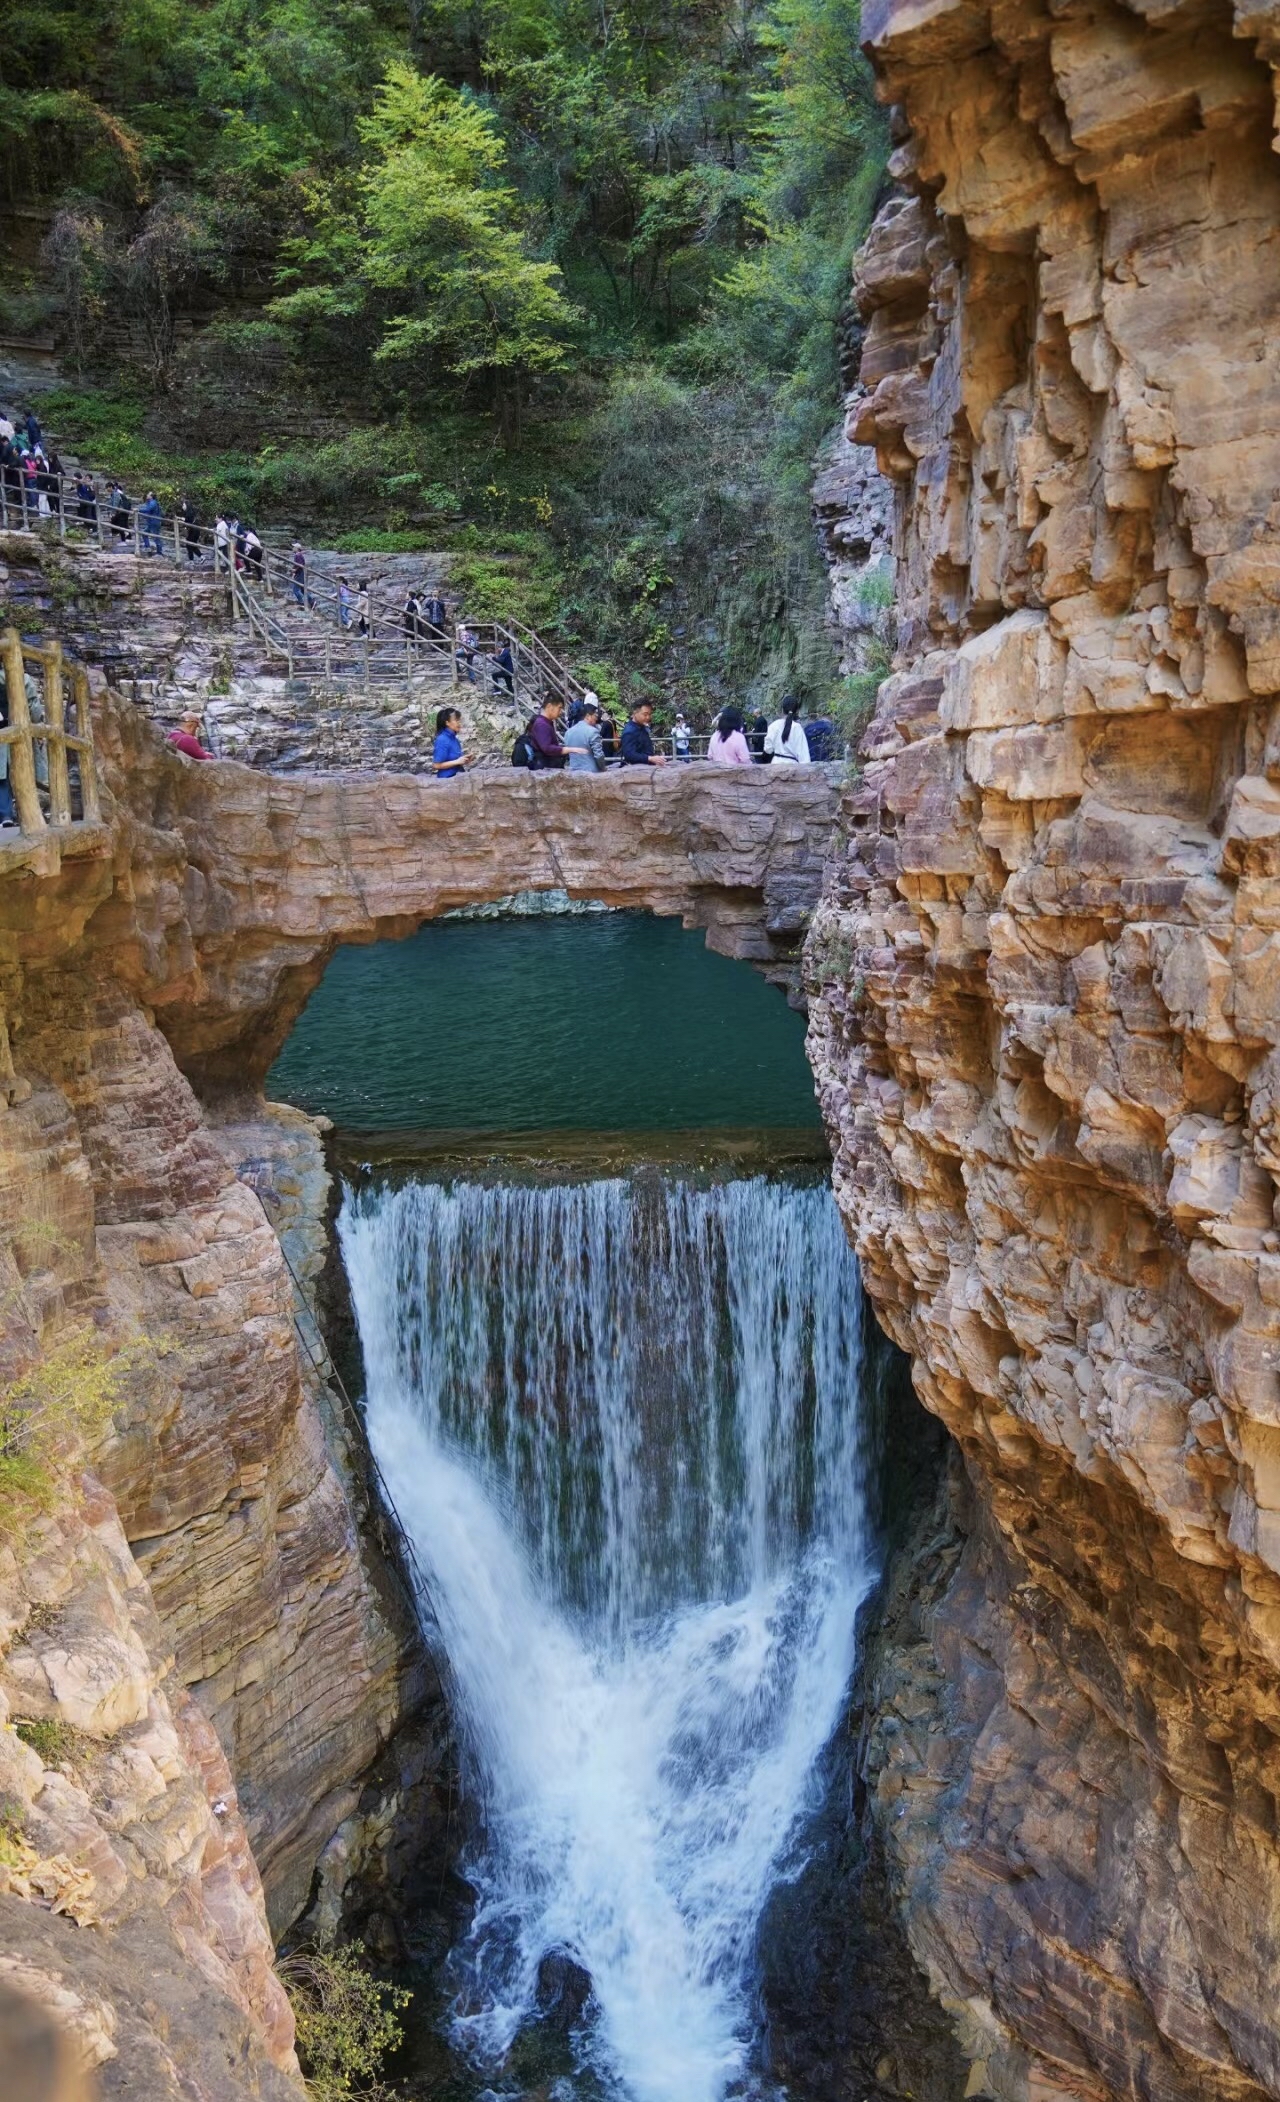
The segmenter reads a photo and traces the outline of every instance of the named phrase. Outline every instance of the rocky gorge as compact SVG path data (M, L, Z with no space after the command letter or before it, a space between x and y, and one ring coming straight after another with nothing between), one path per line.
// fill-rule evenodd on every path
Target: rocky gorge
M856 269L867 340L847 431L893 486L900 646L840 811L837 848L809 942L810 1046L836 1159L836 1188L882 1322L911 1356L917 1391L950 1431L964 1463L899 1631L875 1664L863 1764L910 1938L974 2063L971 2092L1010 2097L1259 2097L1278 2093L1280 1561L1277 1557L1276 840L1277 251L1280 183L1273 147L1279 18L1270 6L870 0L863 27L895 128L894 188Z
M739 783L698 773L584 784L503 773L440 790L413 777L264 775L229 763L193 768L98 678L93 708L105 819L0 848L0 1142L3 1170L6 1455L28 1414L61 1412L57 1492L4 1539L2 1573L0 1975L62 2011L104 2091L230 2097L296 2091L292 2016L272 1970L272 1940L303 1915L330 1922L358 1888L366 1914L440 1866L451 1783L444 1707L394 1564L370 1521L361 1458L305 1303L323 1256L327 1176L317 1127L297 1111L264 1108L255 1090L336 942L404 933L434 915L522 890L558 889L687 916L723 947L788 976L818 890L836 789L820 774L784 793L758 775Z
M816 494L850 669L881 617L859 580L894 561L898 653L846 782L685 775L591 787L478 777L446 802L412 778L185 767L127 705L97 689L109 823L54 850L0 849L0 1131L5 1379L52 1395L68 1362L113 1364L110 1426L85 1431L68 1492L0 1547L0 1975L58 2008L105 2092L231 2098L299 2093L289 2010L271 1970L272 1940L301 1917L332 1918L355 1886L375 1915L411 1869L443 1860L450 1763L443 1699L370 1518L360 1458L297 1296L322 1262L326 1167L312 1121L260 1103L262 1077L337 942L401 935L434 915L528 889L676 913L796 992L801 939L811 1055L834 1157L835 1190L874 1305L954 1450L883 1590L846 1749L891 1908L963 2052L968 2093L1002 2102L1247 2102L1279 2094L1280 1310L1275 959L1280 834L1276 91L1280 10L1206 0L866 0L863 28L894 127L893 185L855 272L866 331L860 381ZM959 2091L949 2055L930 2033L931 2101ZM875 2092L912 2091L890 2058Z

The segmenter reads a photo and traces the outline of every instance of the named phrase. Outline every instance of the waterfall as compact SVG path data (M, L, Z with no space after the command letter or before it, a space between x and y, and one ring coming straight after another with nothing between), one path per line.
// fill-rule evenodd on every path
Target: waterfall
M873 1576L866 1512L860 1280L829 1190L755 1178L706 1187L647 1173L554 1187L458 1181L347 1191L339 1227L364 1352L369 1435L425 1577L460 1709L459 1722L484 1809L484 1835L465 1867L478 1895L467 1944L456 1956L455 2041L494 2070L537 2002L539 1964L550 1951L568 1952L594 1988L575 2042L600 2091L638 2102L712 2102L754 2080L753 1949L769 1890L800 1867L799 1835L852 1673L855 1612Z

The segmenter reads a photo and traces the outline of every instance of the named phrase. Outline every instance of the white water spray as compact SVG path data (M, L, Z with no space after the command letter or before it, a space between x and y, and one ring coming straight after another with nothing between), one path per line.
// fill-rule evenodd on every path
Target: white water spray
M595 2007L580 2039L583 2059L632 2102L714 2102L752 2077L753 1959L758 1922L771 1888L799 1866L797 1838L852 1672L855 1613L873 1577L865 1516L860 1285L830 1191L752 1179L702 1189L656 1176L551 1187L427 1184L347 1195L339 1228L364 1350L370 1439L429 1585L486 1814L484 1847L466 1867L479 1895L466 1950L454 2035L482 2063L496 2068L536 2001L540 1962L564 1950L591 1976Z

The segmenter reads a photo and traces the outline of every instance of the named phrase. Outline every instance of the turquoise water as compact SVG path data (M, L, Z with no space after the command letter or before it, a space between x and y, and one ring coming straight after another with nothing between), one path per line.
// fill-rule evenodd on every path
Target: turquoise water
M820 1123L804 1047L804 1021L754 969L708 952L701 934L646 914L434 923L403 942L339 949L269 1076L268 1091L352 1131L437 1130L464 1133L554 1131L636 1132L712 1128L793 1129Z

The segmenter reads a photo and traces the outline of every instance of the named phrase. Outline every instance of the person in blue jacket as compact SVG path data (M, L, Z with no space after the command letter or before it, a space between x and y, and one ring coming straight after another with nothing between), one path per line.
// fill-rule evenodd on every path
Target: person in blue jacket
M475 763L475 754L464 754L461 736L462 719L461 712L457 707L445 706L437 712L433 755L433 768L438 781L454 778Z
M163 521L162 508L154 491L148 490L146 499L140 508L141 534L141 549L144 554L151 553L158 555L162 552L160 535Z
M653 711L652 704L642 700L632 707L629 721L623 730L620 742L621 762L623 766L660 766L665 764L665 756L657 753L651 730Z

